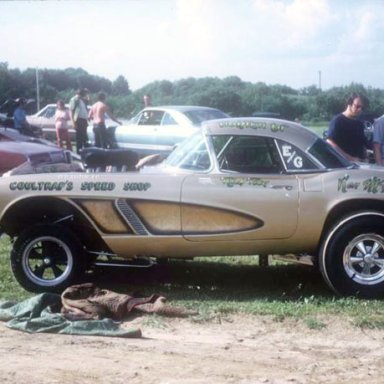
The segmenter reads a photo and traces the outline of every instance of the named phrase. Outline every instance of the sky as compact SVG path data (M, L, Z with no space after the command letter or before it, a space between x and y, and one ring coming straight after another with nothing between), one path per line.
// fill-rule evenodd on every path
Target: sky
M189 77L219 77L237 76L244 81L286 85L298 89L315 85L325 90L335 86L347 86L353 82L376 88L384 88L384 0L84 0L12 1L2 0L0 4L0 62L7 62L10 69L43 68L51 69L82 68L91 74L104 77L112 81L122 74L127 80L132 91L136 90L154 81L168 80L172 82Z

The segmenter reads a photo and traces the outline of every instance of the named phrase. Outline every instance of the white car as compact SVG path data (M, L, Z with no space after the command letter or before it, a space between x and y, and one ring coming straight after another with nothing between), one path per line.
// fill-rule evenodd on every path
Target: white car
M173 150L174 146L182 141L197 131L203 121L226 118L230 117L220 110L213 108L198 106L160 106L158 107L148 107L143 109L134 117L130 121L127 125L122 125L108 128L108 132L110 139L114 142L116 147L131 149L136 151L141 156L153 154L168 154Z
M46 106L36 113L32 115L27 115L27 121L32 125L41 129L43 137L51 141L56 141L55 118L56 104L47 104ZM87 131L90 141L93 142L94 140L93 125L92 122L88 127ZM70 136L72 141L75 141L75 131L71 121L68 122ZM107 128L112 128L117 124L111 120L107 118L106 122ZM66 104L66 108L70 108L68 104Z
M39 127L42 131L44 139L45 138L53 141L56 140L55 121L54 117L56 110L56 104L48 104L42 109L36 113L32 115L28 115L27 118L28 123L34 126ZM75 133L71 122L69 120L70 131L74 137Z

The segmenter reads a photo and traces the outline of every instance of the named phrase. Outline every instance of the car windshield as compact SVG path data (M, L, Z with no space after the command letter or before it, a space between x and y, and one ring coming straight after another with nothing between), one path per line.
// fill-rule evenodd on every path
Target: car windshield
M207 147L205 142L204 137L201 133L197 133L180 144L175 149L167 158L163 163L167 166L175 167L183 169L196 170L205 170L209 169L211 164L209 156Z
M347 159L342 156L331 146L322 139L318 138L307 152L312 155L320 162L321 162L324 167L328 169L339 168L345 168L351 166L351 163Z
M198 126L199 125L204 121L218 119L224 118L228 118L228 115L221 111L216 109L198 109L194 110L186 111L183 113L190 119L193 124Z

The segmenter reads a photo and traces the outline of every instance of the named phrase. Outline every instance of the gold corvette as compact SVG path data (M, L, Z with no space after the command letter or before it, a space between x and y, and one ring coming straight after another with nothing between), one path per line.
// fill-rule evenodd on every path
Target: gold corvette
M262 118L232 118L205 122L200 131L181 144L161 164L127 172L85 172L39 173L1 177L0 214L0 229L14 239L11 255L12 270L19 283L26 289L34 291L62 290L95 264L111 263L138 258L184 258L219 255L277 254L310 255L331 289L340 294L367 297L382 297L384 293L384 169L372 165L350 163L314 133L298 124L282 120Z

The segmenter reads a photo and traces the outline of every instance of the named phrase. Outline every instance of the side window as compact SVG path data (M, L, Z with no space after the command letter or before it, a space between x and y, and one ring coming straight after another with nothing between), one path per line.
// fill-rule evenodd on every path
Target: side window
M329 169L340 168L344 168L350 165L349 161L345 158L331 146L322 139L318 138L311 147L308 151L308 153L316 158L324 167Z
M216 152L218 148L222 148L218 154L218 160L222 171L231 171L245 173L265 173L269 174L274 173L279 173L282 171L279 159L278 151L276 146L272 139L264 137L244 136L238 136L226 137L226 141L222 135L218 140L212 139L221 145L214 145Z
M289 143L279 140L277 141L281 156L287 171L299 171L314 170L319 168L309 159L308 159L307 155L295 146Z
M169 113L165 112L163 118L162 123L160 124L165 125L177 125L177 122L175 120Z
M56 111L56 107L54 106L49 106L51 107L47 107L41 114L40 117L49 118L53 117L54 116Z
M138 125L160 125L164 113L165 112L153 110L155 111L144 111L140 117L138 123Z
M46 116L47 118L51 118L54 117L54 116L56 112L56 107L51 107L49 108L48 108Z

